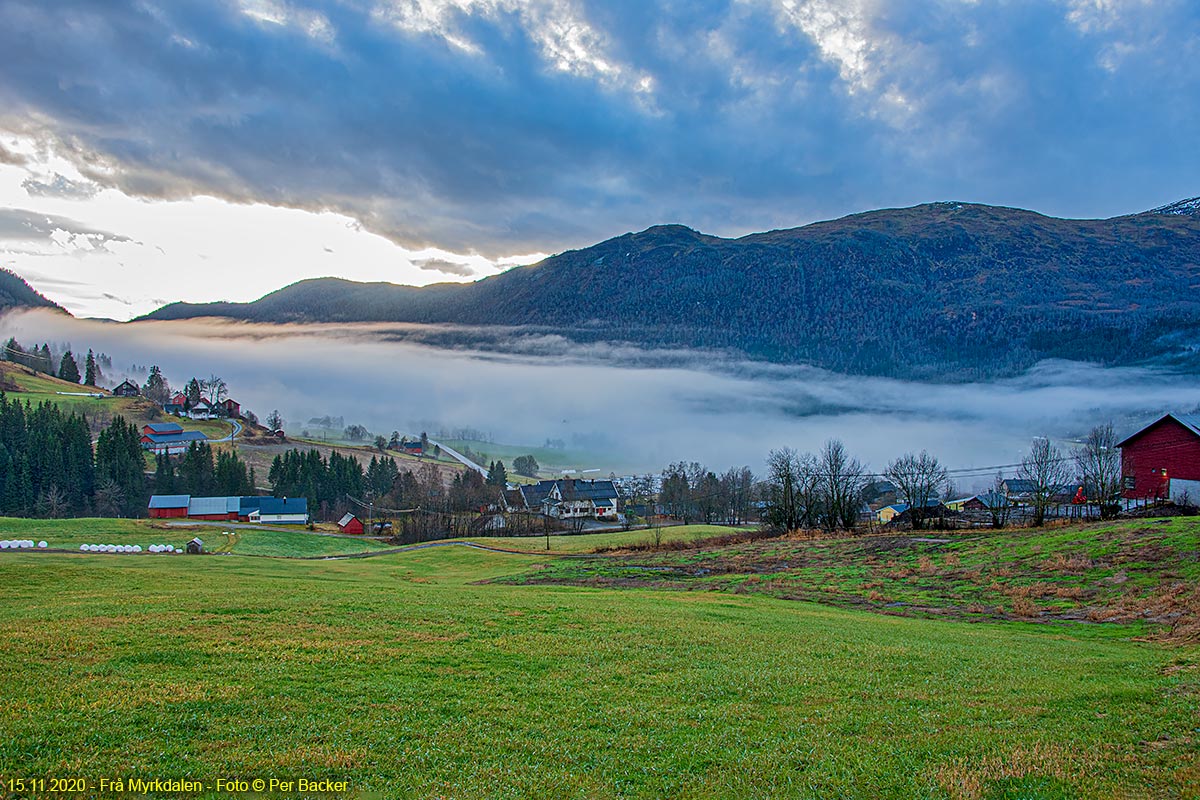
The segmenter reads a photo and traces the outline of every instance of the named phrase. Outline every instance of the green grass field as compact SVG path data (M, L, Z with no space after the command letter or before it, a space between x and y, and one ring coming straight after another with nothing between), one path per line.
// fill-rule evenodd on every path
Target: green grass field
M353 790L381 797L840 797L948 798L1195 797L1200 783L1200 649L1134 641L1138 626L1046 625L905 618L726 591L664 591L512 583L512 577L537 573L548 557L441 547L358 560L306 561L233 557L129 558L7 552L0 556L0 731L0 775L116 777L267 778L347 778ZM121 521L108 534L140 535L139 525Z
M502 444L467 440L446 440L444 444L462 453L465 447L475 452L485 454L489 459L501 459L511 473L513 459L523 455L533 455L544 473L544 477L557 477L558 471L566 468L583 469L602 468L602 474L598 473L589 477L607 478L610 469L616 469L619 465L615 466L620 459L615 459L613 454L573 448L563 449Z
M181 548L194 537L200 537L209 552L289 557L308 557L351 554L386 549L390 547L373 539L315 534L298 527L284 526L270 530L245 529L234 526L168 526L162 521L111 519L40 520L0 518L0 539L23 538L47 542L49 549L77 550L80 544L96 544L133 545L166 544ZM233 532L233 536L222 535L225 530Z
M568 553L577 554L593 552L599 548L616 548L634 545L648 545L654 541L654 534L650 529L589 534L551 534L548 549L546 536L514 537L469 537L469 541L503 549L539 553ZM711 525L688 525L661 528L660 542L693 542L730 533L742 529Z

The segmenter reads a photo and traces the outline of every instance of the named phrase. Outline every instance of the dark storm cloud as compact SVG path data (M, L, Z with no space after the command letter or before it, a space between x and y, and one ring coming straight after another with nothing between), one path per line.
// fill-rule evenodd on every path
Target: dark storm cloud
M96 181L155 198L199 194L345 212L396 241L498 255L583 245L613 234L673 220L724 235L780 226L871 208L950 198L1017 205L1065 215L1102 216L1138 210L1197 193L1200 171L1190 135L1200 121L1200 76L1189 67L1200 53L1200 10L1192 3L1073 0L1051 3L886 2L882 0L663 3L467 2L431 4L373 2L116 2L0 0L0 45L7 58L0 80L0 122L19 130L39 126Z

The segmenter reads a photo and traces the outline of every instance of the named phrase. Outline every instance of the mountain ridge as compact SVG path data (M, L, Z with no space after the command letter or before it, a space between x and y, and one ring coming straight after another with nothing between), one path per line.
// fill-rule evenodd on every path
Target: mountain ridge
M1200 325L1200 212L1200 201L1185 200L1152 210L1108 219L1065 220L1028 210L953 201L874 211L729 239L706 234L682 225L656 225L466 284L444 283L418 287L330 278L302 280L249 303L171 304L146 316L152 320L217 316L261 322L381 322L538 327L580 342L617 339L651 347L728 348L752 358L785 363L804 363L854 373L964 378L1010 374L1045 358L1072 358L1109 363L1133 363L1176 356Z

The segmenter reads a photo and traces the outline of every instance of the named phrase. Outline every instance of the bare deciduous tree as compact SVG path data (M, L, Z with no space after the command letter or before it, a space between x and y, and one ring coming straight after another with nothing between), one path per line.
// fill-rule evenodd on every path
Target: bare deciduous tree
M946 469L940 465L938 459L924 451L919 454L906 453L890 463L882 474L895 485L898 498L909 505L913 529L919 529L923 527L928 508L932 501L939 499L941 492L948 482L948 475Z
M1071 471L1061 451L1047 439L1038 437L1034 440L1028 454L1023 458L1018 470L1018 477L1030 482L1030 501L1034 509L1033 526L1039 526L1044 524L1046 512L1052 503L1054 497L1071 478Z
M766 505L764 513L764 523L781 531L791 531L802 527L809 510L804 505L804 475L815 472L815 459L809 454L800 454L788 447L770 451L767 461L768 472L766 482Z
M849 455L841 441L835 439L827 442L823 448L818 462L820 495L822 499L824 525L829 530L852 529L857 521L862 494L867 482L866 468L861 462Z
M987 505L992 517L992 523L994 528L1001 528L1007 525L1011 507L1004 488L1005 479L1002 473L998 472L994 479L988 499Z
M1119 500L1122 488L1121 459L1117 444L1117 436L1111 424L1093 428L1075 455L1075 463L1089 499L1098 503L1102 519L1114 516L1119 507Z

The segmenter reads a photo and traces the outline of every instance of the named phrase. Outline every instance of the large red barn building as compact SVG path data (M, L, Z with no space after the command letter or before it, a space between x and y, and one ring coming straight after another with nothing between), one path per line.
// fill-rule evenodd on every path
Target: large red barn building
M1181 483L1200 482L1200 420L1189 416L1168 413L1120 442L1124 497L1131 499L1166 499L1180 494ZM1192 501L1200 500L1193 492Z

